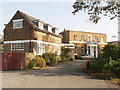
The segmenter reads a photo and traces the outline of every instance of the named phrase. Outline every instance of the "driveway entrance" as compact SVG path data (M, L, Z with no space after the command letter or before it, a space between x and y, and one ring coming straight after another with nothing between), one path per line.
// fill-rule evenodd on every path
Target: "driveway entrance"
M84 73L83 74L81 67L86 64L86 60L79 60L75 61L65 62L55 66L42 69L38 70L23 70L7 71L3 71L2 76L2 81L3 88L106 88L113 87L111 88L117 87L115 88L119 87L112 84L112 86L108 86L108 84L103 80L94 78Z

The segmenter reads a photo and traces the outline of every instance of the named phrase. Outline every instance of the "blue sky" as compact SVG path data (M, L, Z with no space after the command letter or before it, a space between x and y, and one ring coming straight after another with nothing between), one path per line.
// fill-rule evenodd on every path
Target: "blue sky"
M111 20L107 17L100 16L103 18L96 24L94 24L88 21L89 18L88 15L83 12L79 13L78 13L75 15L72 14L73 8L72 6L74 2L73 0L71 2L65 1L67 2L61 1L62 2L57 2L53 1L51 2L45 1L47 2L4 2L0 3L2 7L1 6L1 11L2 15L0 19L2 21L0 27L0 33L2 33L2 31L4 28L4 24L8 23L17 10L20 10L32 16L40 19L59 28L59 32L63 31L65 29L81 31L94 32L103 33L107 34L108 38L107 37L108 41L118 40L115 38L110 37L116 35L117 35L118 29L118 23L117 19Z

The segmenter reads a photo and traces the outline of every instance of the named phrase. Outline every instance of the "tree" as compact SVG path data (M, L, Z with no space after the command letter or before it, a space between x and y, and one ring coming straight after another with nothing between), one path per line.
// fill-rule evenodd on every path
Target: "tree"
M115 18L120 16L120 0L93 0L95 1L91 0L76 0L76 1L73 6L74 10L72 13L75 15L77 12L82 11L86 12L89 16L89 20L94 23L96 23L101 19L100 16L101 15L107 16L110 17L111 20Z

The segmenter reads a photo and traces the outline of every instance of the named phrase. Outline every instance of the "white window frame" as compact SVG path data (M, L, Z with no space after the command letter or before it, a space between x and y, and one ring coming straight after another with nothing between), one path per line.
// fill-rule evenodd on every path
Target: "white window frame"
M88 42L92 42L92 36L93 35L88 35ZM91 39L89 38L90 36L91 38Z
M74 40L77 40L77 34L74 35Z
M81 47L81 54L84 54L85 52L85 48L83 47Z
M98 42L98 36L96 36L95 39L96 42Z
M45 44L43 43L38 43L37 46L37 55L43 55L41 54L45 53Z
M13 20L13 29L18 29L23 28L23 19L15 19L17 20ZM19 27L17 25L18 23Z
M75 45L74 50L74 54L77 55L77 47Z
M104 37L101 37L101 42L104 42Z
M84 41L84 35L81 35L81 41Z
M12 51L19 50L24 50L24 43L11 43L11 49Z
M57 55L60 55L61 51L61 47L59 46L57 46Z

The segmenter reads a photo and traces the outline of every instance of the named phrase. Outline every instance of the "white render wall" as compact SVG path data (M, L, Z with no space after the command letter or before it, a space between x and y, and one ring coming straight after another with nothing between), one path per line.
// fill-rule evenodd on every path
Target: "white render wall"
M118 19L118 40L120 43L120 16Z
M48 25L48 31L52 33L52 27Z
M44 24L39 22L39 29L43 30L43 26Z

